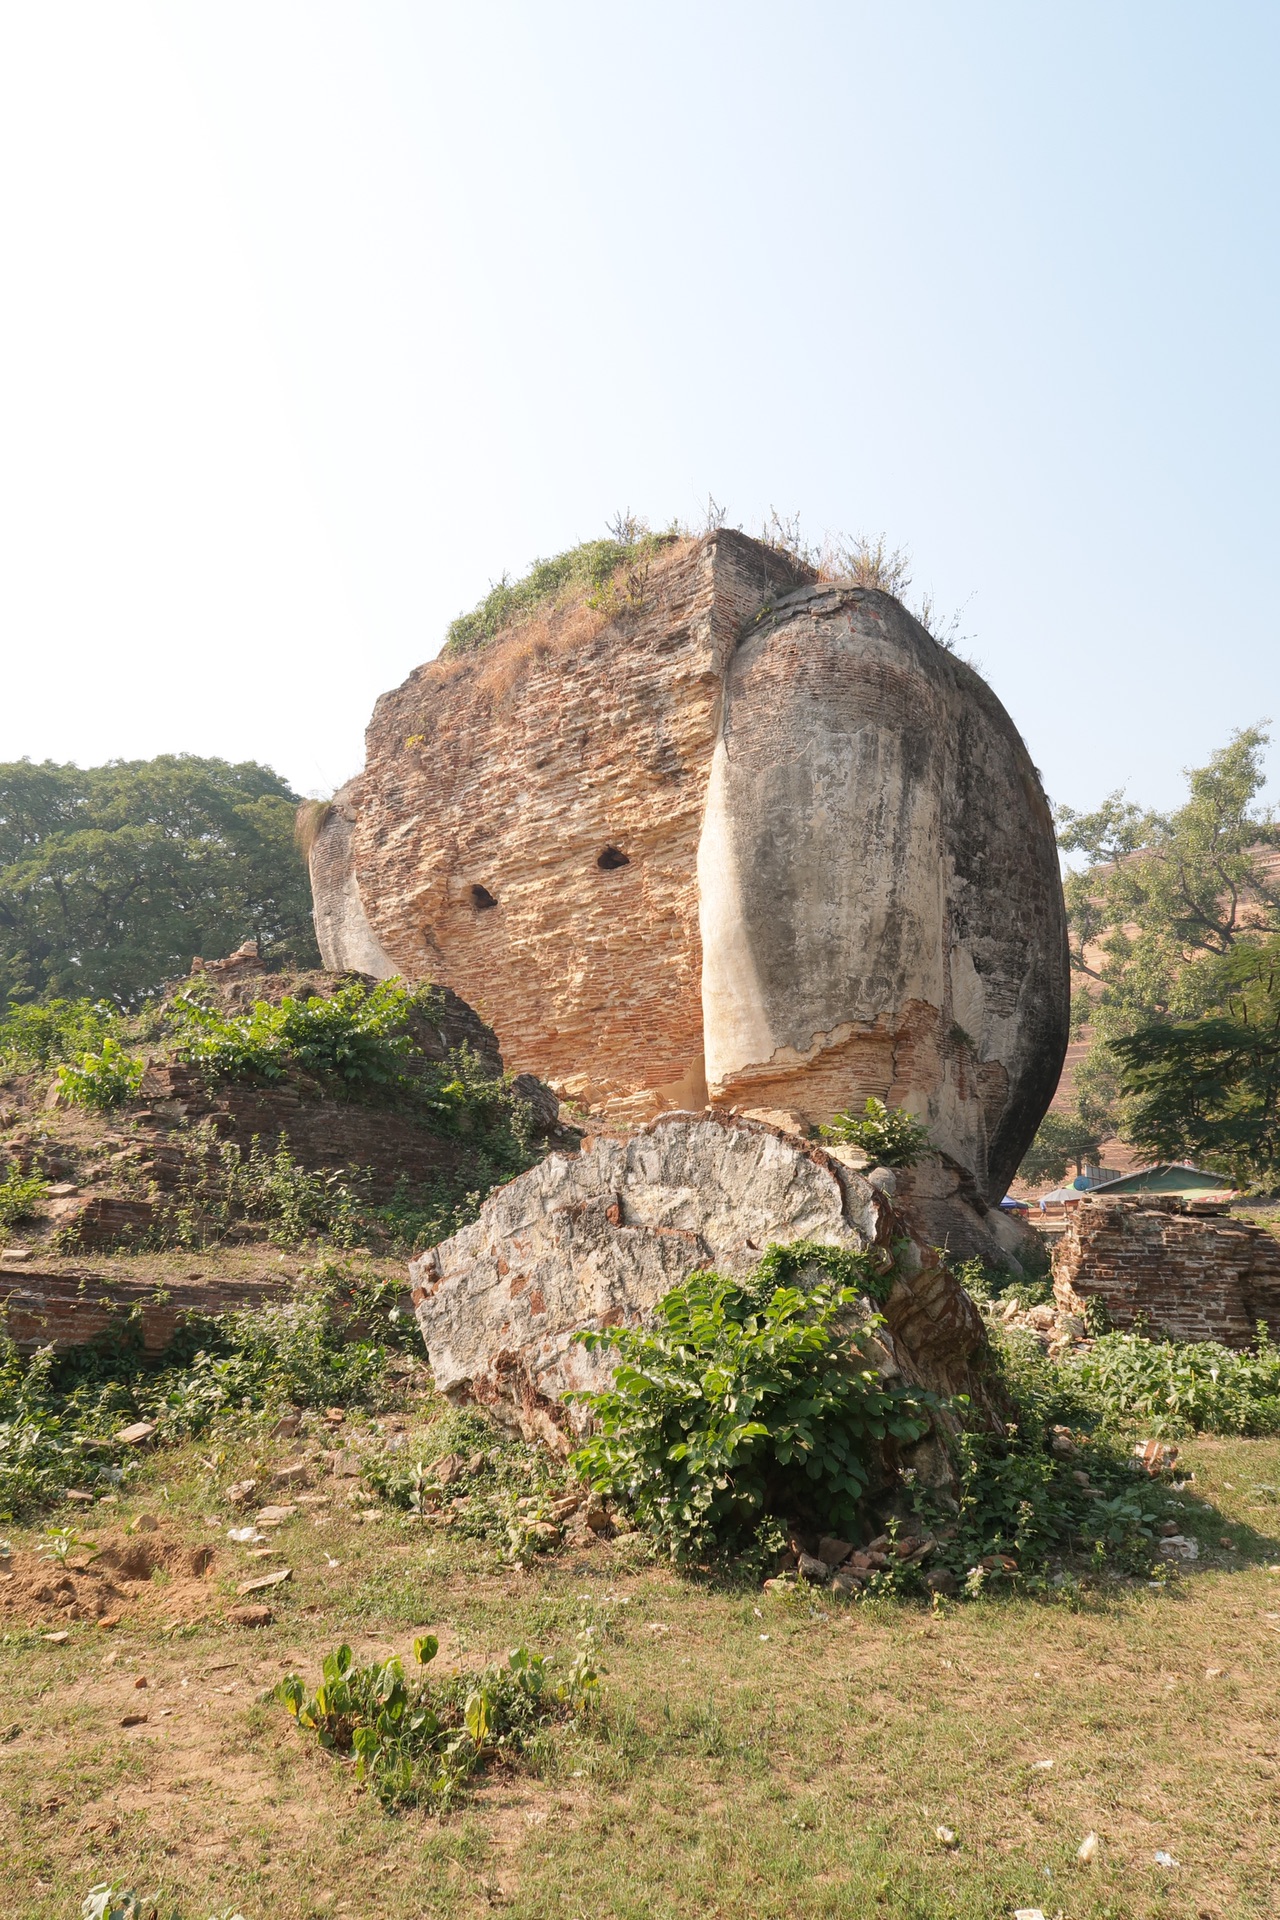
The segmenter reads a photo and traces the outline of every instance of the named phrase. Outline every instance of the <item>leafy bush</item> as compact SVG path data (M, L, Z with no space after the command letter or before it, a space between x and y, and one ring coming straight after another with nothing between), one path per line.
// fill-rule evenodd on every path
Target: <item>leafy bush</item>
M620 1356L612 1389L575 1396L590 1408L597 1431L572 1456L571 1465L597 1489L623 1502L681 1560L747 1544L769 1516L819 1513L824 1526L853 1526L859 1499L869 1484L870 1455L882 1442L917 1440L927 1429L929 1396L888 1382L861 1363L858 1339L878 1323L858 1301L884 1280L867 1256L803 1243L771 1250L749 1281L733 1281L702 1271L662 1297L653 1330L614 1328L575 1336L591 1350L611 1349ZM814 1267L829 1277L814 1282Z
M0 1017L0 1072L35 1072L100 1048L104 1037L113 1032L119 1016L106 1003L87 1000L55 999L47 1003L10 1006Z
M343 1644L323 1660L321 1686L309 1697L300 1676L292 1672L274 1688L274 1696L304 1729L315 1732L320 1745L338 1754L354 1756L356 1778L371 1787L385 1806L426 1803L442 1809L453 1801L468 1778L494 1756L519 1753L540 1730L581 1713L598 1680L585 1653L580 1653L562 1682L553 1677L551 1660L517 1647L504 1666L493 1665L477 1673L457 1673L435 1683L408 1684L399 1658L356 1668L350 1646ZM435 1658L439 1643L433 1634L414 1640L415 1660L423 1667Z
M145 1062L125 1052L119 1042L108 1035L102 1039L100 1052L84 1054L78 1063L61 1065L58 1070L58 1086L69 1104L106 1111L124 1104L137 1094L145 1071Z
M415 1011L426 1010L430 993L411 993L397 980L379 982L371 988L357 981L338 988L332 996L284 997L277 1003L258 1000L249 1013L236 1013L210 1006L189 992L177 996L169 1015L178 1036L178 1054L213 1074L230 1078L280 1079L291 1066L351 1095L400 1088L405 1078L405 1065L415 1048L408 1021Z
M933 1149L927 1129L904 1109L890 1109L879 1099L869 1095L861 1115L837 1114L831 1124L820 1129L823 1137L857 1146L877 1165L892 1168L910 1168Z
M1280 1433L1280 1348L1273 1344L1262 1326L1253 1352L1238 1352L1215 1343L1178 1343L1152 1340L1136 1333L1105 1333L1089 1349L1073 1355L1064 1367L1105 1423L1117 1427L1139 1421L1150 1434L1162 1436L1202 1432L1254 1435Z
M48 1184L43 1177L33 1174L23 1174L17 1165L11 1164L0 1184L0 1234L12 1225L33 1215L47 1194Z

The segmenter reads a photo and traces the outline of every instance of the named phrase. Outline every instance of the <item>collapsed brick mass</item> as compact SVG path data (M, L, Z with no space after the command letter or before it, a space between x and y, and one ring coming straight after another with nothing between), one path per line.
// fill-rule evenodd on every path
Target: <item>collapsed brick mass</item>
M1002 1197L1056 1086L1068 1032L1068 960L1053 827L1036 772L1009 717L983 681L885 592L818 581L792 558L730 531L670 546L621 605L564 607L507 631L479 653L429 662L379 701L367 734L367 766L330 807L310 850L317 930L326 966L447 983L476 1005L497 1032L505 1057L619 1123L640 1123L671 1109L769 1110L811 1125L877 1095L925 1120L950 1172L920 1203L944 1238L957 1189L979 1213Z

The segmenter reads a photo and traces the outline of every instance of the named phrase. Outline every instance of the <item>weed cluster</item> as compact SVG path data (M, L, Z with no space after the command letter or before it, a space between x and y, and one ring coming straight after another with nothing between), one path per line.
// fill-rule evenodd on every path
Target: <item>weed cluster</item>
M1126 1440L1100 1432L1099 1408L1070 1372L1049 1360L1034 1337L1022 1333L994 1337L994 1361L1015 1416L1000 1436L963 1426L950 1442L957 1485L954 1494L910 1483L911 1510L936 1543L928 1565L947 1569L971 1594L1012 1574L1024 1588L1043 1587L1066 1563L1091 1572L1147 1576L1155 1564L1157 1527L1167 1511L1166 1495L1134 1463ZM880 1584L911 1587L919 1577L909 1568Z
M117 1030L121 1018L106 1002L55 998L45 1003L8 1006L0 1016L0 1074L34 1072L66 1062L101 1047L103 1039Z
M610 595L616 574L643 568L653 556L682 537L679 528L654 534L641 522L628 516L612 529L610 538L586 542L550 559L535 561L529 572L517 582L504 575L471 613L459 616L449 625L442 656L471 653L485 646L501 632L529 617L540 608L585 592L597 599Z
M376 1794L384 1806L426 1804L442 1810L453 1803L467 1780L496 1756L520 1754L542 1730L580 1715L599 1681L585 1649L581 1650L562 1681L554 1676L550 1659L518 1647L504 1665L409 1684L399 1658L357 1667L350 1646L344 1643L324 1659L321 1685L310 1697L299 1675L291 1672L274 1690L276 1700L329 1751L353 1759L356 1778ZM438 1654L437 1636L425 1635L414 1641L415 1662L424 1667Z
M158 1444L206 1435L218 1424L244 1425L284 1409L383 1405L395 1395L394 1350L416 1346L416 1331L395 1290L382 1281L360 1279L329 1260L306 1276L306 1291L291 1301L209 1317L187 1316L170 1351L158 1365L147 1363L135 1309L111 1341L56 1357L48 1347L25 1359L10 1340L0 1337L0 1518L7 1520L41 1509L87 1478L119 1483L136 1469L130 1451L114 1437L128 1424L144 1419L156 1422Z
M400 1511L405 1528L415 1528L447 1505L451 1536L497 1545L512 1563L525 1563L557 1538L567 1504L577 1506L582 1490L560 1460L548 1450L499 1431L484 1413L445 1405L414 1454L395 1448L366 1453L361 1475L379 1504Z
M24 1174L18 1165L11 1163L0 1183L0 1234L15 1223L33 1216L46 1196L49 1184L38 1174Z
M1271 1342L1266 1327L1260 1324L1255 1349L1241 1353L1215 1343L1179 1343L1153 1340L1137 1333L1107 1332L1067 1361L1065 1370L1105 1427L1120 1430L1140 1420L1147 1433L1162 1436L1202 1433L1256 1435L1280 1433L1280 1348Z
M492 1096L483 1094L469 1112L486 1130L473 1145L464 1170L415 1185L402 1177L388 1200L375 1199L371 1168L307 1169L283 1139L270 1146L255 1138L247 1147L222 1139L206 1124L188 1133L171 1192L163 1196L154 1221L139 1240L147 1251L207 1249L234 1240L263 1240L292 1250L320 1243L342 1250L372 1248L384 1254L411 1256L459 1229L474 1217L487 1191L531 1163L523 1103L508 1102L501 1083L485 1082ZM73 1226L57 1242L71 1251L76 1241Z

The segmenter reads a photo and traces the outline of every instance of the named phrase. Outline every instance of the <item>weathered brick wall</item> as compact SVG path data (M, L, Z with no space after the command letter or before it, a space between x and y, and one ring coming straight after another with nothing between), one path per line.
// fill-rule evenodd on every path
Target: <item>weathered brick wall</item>
M744 622L769 589L787 591L807 577L787 559L733 533L683 544L655 560L640 604L605 621L585 610L508 635L476 659L431 661L379 702L367 734L367 770L350 791L357 807L352 841L368 921L392 965L410 979L428 977L456 988L498 1032L505 1057L590 1102L635 1115L705 1101L696 861L725 660ZM627 865L599 866L607 847L626 856Z
M223 1282L212 1276L184 1282L156 1282L90 1268L44 1267L35 1263L0 1273L0 1327L24 1352L48 1344L61 1351L90 1343L114 1330L121 1333L131 1310L139 1307L144 1352L154 1358L172 1343L184 1313L216 1314L233 1308L262 1305L288 1292L285 1280L238 1278Z
M1259 1320L1280 1336L1280 1242L1263 1230L1228 1217L1187 1212L1178 1199L1152 1195L1125 1199L1088 1198L1073 1211L1052 1255L1055 1299L1064 1310L1079 1312L1090 1299L1102 1303L1113 1327L1124 1331L1142 1320L1153 1336L1181 1340L1212 1340L1240 1350L1254 1341Z

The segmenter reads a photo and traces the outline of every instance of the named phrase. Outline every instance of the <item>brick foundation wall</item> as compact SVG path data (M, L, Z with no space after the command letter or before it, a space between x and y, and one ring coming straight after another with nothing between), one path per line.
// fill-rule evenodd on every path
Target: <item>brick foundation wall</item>
M285 1295L288 1283L275 1278L168 1282L164 1283L84 1269L43 1270L34 1265L0 1273L0 1326L23 1352L48 1344L61 1351L87 1344L114 1329L123 1330L129 1310L140 1306L143 1350L151 1358L163 1353L173 1340L184 1312L215 1314L234 1308L260 1305Z
M1182 1341L1215 1341L1239 1350L1253 1344L1259 1320L1280 1337L1280 1241L1265 1231L1221 1215L1197 1214L1175 1198L1152 1195L1122 1199L1088 1198L1072 1212L1052 1255L1055 1300L1065 1311L1080 1312L1091 1299L1102 1304L1114 1329L1128 1330L1141 1320L1153 1336Z

